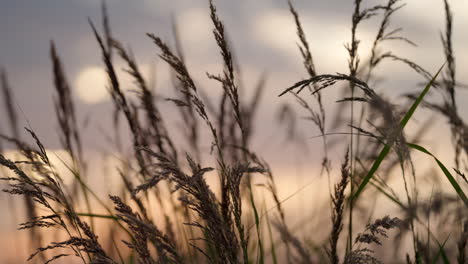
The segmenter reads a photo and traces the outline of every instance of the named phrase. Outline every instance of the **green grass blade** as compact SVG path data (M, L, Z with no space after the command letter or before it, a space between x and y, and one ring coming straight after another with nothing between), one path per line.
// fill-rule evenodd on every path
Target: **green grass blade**
M355 193L352 198L354 202L363 190L364 188L369 182L372 177L380 166L384 159L387 155L389 152L391 148L389 145L385 145L378 157L374 162L371 168L365 177Z
M371 168L359 186L357 191L353 194L352 199L354 201L357 199L371 179L391 149L391 145L385 145L377 158L374 162ZM402 130L406 125L413 115L417 108L420 104L438 76L443 68L445 63L438 71L425 87L421 93L412 105L403 118L400 122L400 129Z
M266 212L265 217L266 217L267 229L268 227L269 236L271 243L270 248L271 246L271 252L272 256L273 264L277 264L278 262L277 263L276 249L275 244L273 240L273 236L270 219L268 214Z
M444 244L440 244L438 240L437 242L439 246L439 250L437 254L434 258L432 262L432 264L435 264L439 258L440 257L442 257L443 263L446 264L450 264L448 258L444 249L444 247L450 236L450 234L443 243Z
M419 105L420 105L423 100L425 96L433 85L436 79L442 70L445 65L444 63L435 75L425 87L424 89L412 105L408 111L400 122L401 129L403 129L411 118Z
M114 220L118 221L121 220L117 217L112 215L92 214L94 213L76 213L76 215L81 216L96 218L102 218Z
M261 234L260 227L260 219L257 208L256 207L254 198L253 193L253 191L250 186L250 200L255 219L255 223L257 231L258 245L259 254L257 263L265 264L264 263L264 251L263 247Z
M111 240L114 247L116 251L119 258L121 264L125 264L125 262L121 252L117 245L117 244L114 238L111 239Z
M379 186L375 183L371 181L370 183L380 192L394 203L398 205L399 207L403 209L407 209L407 207L400 201L395 197L390 194L391 193L386 192L383 188Z
M433 157L442 171L445 175L459 196L468 208L468 199L466 195L463 190L457 182L453 176L440 160L436 158L433 154L423 147L416 144L407 143L408 146L413 149L417 150Z
M384 188L380 186L378 181L376 179L372 178L369 183L373 186L386 197L391 201L400 207L401 209L406 210L407 210L407 207L395 196L384 190ZM366 170L363 163L358 159L357 161L363 170Z
M119 223L120 219L117 217L112 215L108 215L89 213L76 213L76 215L81 216L90 217L91 219L96 218L100 218L113 220L117 222L129 236L130 237L132 238L132 236L130 232L124 227ZM121 262L121 263L125 263L123 259L122 254L116 243L114 239L112 239L112 242L118 255Z

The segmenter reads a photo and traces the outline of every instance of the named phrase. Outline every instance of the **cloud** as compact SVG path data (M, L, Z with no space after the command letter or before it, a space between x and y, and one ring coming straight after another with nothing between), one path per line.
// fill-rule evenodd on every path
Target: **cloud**
M302 26L308 40L312 54L316 62L318 71L323 72L346 71L348 54L343 45L349 41L351 34L349 28L349 21L330 16L322 15L316 15L312 17L308 16L304 16L300 17ZM252 24L252 34L258 42L267 47L287 55L294 61L300 60L297 44L299 41L296 31L296 26L293 17L287 9L271 9L253 19ZM374 36L373 32L366 28L362 28L357 35L360 41L360 51L367 51L372 44Z
M290 14L284 10L272 10L268 12L260 15L254 20L254 25L257 25L254 28L255 34L261 42L274 48L279 49L286 52L292 52L295 48L295 44L293 40L296 40L295 26Z
M61 149L45 149L46 153L53 168L52 169L55 174L60 176L61 179L66 186L72 183L74 179L74 177L70 171L69 167L71 167L73 163L69 154L65 150ZM8 159L14 161L18 161L25 160L24 155L20 151L16 150L8 150L1 153ZM31 173L25 169L28 175L29 176L38 180L42 180L41 176L35 173ZM32 168L32 166L28 165L21 166L19 167L28 168ZM7 172L11 174L10 176L12 177L14 176L13 172L9 171Z
M215 47L215 42L213 38L212 30L213 26L209 14L209 10L206 8L192 8L182 12L177 18L177 22L180 33L181 43L182 41L185 55L206 60L214 54L218 52L212 52Z
M75 93L80 100L82 102L86 104L96 104L109 101L111 97L107 89L108 85L109 87L107 74L104 68L96 66L87 66L79 72L75 80ZM134 79L124 70L127 68L118 64L115 66L121 87L121 89L130 96L135 95L130 92L136 90ZM140 64L139 69L149 86L150 75L153 69L147 64ZM158 86L167 84L169 77L167 72L161 72L163 73L156 76L156 81Z
M445 16L444 5L443 1L437 1L415 0L407 1L406 6L399 11L398 15L413 23L426 26L436 30L440 30L444 29L445 25ZM460 26L468 24L468 17L462 15L462 10L468 10L468 1L449 1L450 6L454 16L454 21L455 25L460 25ZM424 11L420 10L423 5L424 7Z

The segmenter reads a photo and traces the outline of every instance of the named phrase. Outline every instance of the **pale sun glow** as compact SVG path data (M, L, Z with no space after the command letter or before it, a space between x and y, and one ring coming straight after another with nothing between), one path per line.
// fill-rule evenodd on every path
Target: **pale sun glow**
M106 88L108 81L105 70L96 66L92 66L83 69L78 75L75 82L76 94L81 101L88 104L94 104L109 100L109 94Z

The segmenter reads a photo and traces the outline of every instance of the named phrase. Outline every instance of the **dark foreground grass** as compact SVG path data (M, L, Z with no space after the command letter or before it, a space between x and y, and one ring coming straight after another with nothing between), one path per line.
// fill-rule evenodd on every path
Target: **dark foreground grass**
M382 43L393 41L416 45L391 26L392 15L405 6L402 0L389 0L380 5L368 6L361 0L354 0L351 21L351 41L344 46L348 52L349 73L343 74L318 74L308 40L302 25L300 13L289 0L289 8L298 34L300 57L309 76L281 92L279 97L292 95L321 133L323 145L322 173L327 175L331 188L329 208L331 215L330 223L319 228L330 230L325 240L315 240L314 235L296 236L297 230L288 224L284 206L270 166L251 148L258 105L265 90L263 80L256 86L251 99L242 95L238 66L222 20L212 0L208 2L215 39L224 66L219 74L207 73L207 77L218 84L222 92L220 98L209 100L195 82L187 66L177 34L175 49L151 32L147 34L161 58L171 67L174 76L173 87L177 97L165 99L175 104L184 123L183 132L187 146L175 143L176 129L169 126L160 103L144 77L134 56L113 36L105 4L103 9L102 30L89 20L109 79L109 89L114 107L114 124L117 128L123 116L131 133L132 157L122 161L117 170L123 184L119 195L110 194L105 201L89 186L87 164L71 88L58 52L53 41L50 49L55 88L54 104L62 148L70 155L72 162L65 165L74 179L71 185L63 183L64 176L57 173L41 140L30 127L26 129L36 144L32 147L21 139L6 72L2 71L2 88L8 120L13 130L13 136L0 135L1 140L14 145L23 157L13 162L0 153L3 178L9 185L4 192L25 197L28 221L20 224L20 229L28 229L32 247L29 261L44 263L76 261L86 263L380 263L380 258L391 256L392 263L467 263L468 218L466 188L468 184L465 176L468 145L465 141L468 130L457 108L456 95L457 88L455 54L452 45L452 14L449 3L445 0L446 27L442 39L446 63L437 73L432 74L415 63L382 48ZM454 148L454 171L448 168L424 146L420 145L418 137L408 138L405 128L415 112L423 108L440 115L448 120ZM426 81L423 88L414 87L415 93L406 95L408 107L399 107L378 94L373 86L376 70L383 61L394 61L412 69ZM322 95L330 86L343 86L343 99L338 101L335 119L346 129L344 145L348 147L335 185L329 152L327 118ZM421 176L410 156L415 150L431 156L440 170L439 176L447 179L427 197L417 189ZM359 27L364 20L377 20L379 27L367 60L362 63L359 54ZM127 64L127 71L135 81L137 97L132 99L123 92L114 61L118 56ZM365 195L369 200L381 196L399 209L397 217L373 215L374 205L357 198ZM290 106L283 106L279 120L289 125L288 137L295 141L294 124L296 120ZM266 187L275 205L267 211L256 191L259 187ZM387 184L389 177L402 177L404 198ZM209 131L211 142L209 156L202 147L201 130ZM220 187L216 190L206 181L205 174L216 174ZM429 89L437 89L442 95L442 101L432 102L428 95ZM264 177L267 183L258 187L252 183L252 177ZM440 225L451 225L450 235L438 232ZM393 239L387 232L393 229L398 229ZM103 228L108 233L103 240L96 235L104 233ZM97 213L96 204L107 213ZM52 236L59 240L45 244ZM97 224L102 220L107 221L105 226ZM391 173L393 168L400 169L398 173Z

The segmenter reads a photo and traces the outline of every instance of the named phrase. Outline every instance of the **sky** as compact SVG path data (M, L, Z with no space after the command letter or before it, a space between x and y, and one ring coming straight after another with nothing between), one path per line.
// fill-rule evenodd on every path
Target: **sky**
M111 151L108 143L104 140L103 131L110 131L112 105L106 90L106 79L100 53L87 19L100 26L100 1L94 0L13 0L0 0L0 66L6 70L14 95L14 104L18 110L21 126L31 125L48 148L60 151L52 99L54 94L49 49L51 40L55 41L76 100L78 117L85 133L85 146L94 155ZM276 97L285 88L307 76L298 51L295 25L285 0L239 0L235 1L217 0L216 4L242 71L247 97L263 73L267 76L266 91L257 120L258 128L254 141L256 150L270 162L277 165L278 174L288 174L294 166L293 150L277 151L284 137L274 120L278 107L285 102L294 103L291 98ZM168 68L157 56L159 51L144 33L153 33L173 44L172 21L176 21L189 70L197 82L210 95L220 94L220 87L206 78L206 72L217 73L222 72L222 61L212 35L212 27L208 10L208 1L194 0L108 0L107 5L114 37L132 50L147 78L155 76L157 93L165 98L173 95ZM310 45L318 73L347 73L347 54L344 46L350 39L352 1L336 0L309 1L294 0L294 4L299 14ZM402 35L417 43L417 47L396 43L384 46L397 54L416 62L433 74L444 62L440 33L444 28L443 0L410 0L392 19L391 28L403 27ZM402 93L418 91L422 79L406 66L393 62L384 63L377 73L383 79L376 90L397 103ZM459 81L467 84L468 49L465 48L468 41L468 1L451 0L454 17L454 43ZM435 121L442 126L434 126L425 141L438 153L450 153L450 142L445 120ZM366 58L377 29L378 17L362 24L357 33L361 41L360 56ZM326 109L333 111L340 92L336 88L325 92ZM164 115L173 126L177 126L176 109L165 102ZM466 90L460 90L457 98L462 117L468 113L468 106L464 103L468 97ZM308 157L298 159L309 169L308 159L319 165L321 151L311 151ZM5 113L0 109L0 133L10 134ZM132 79L121 70L119 74L126 90L133 90ZM308 123L302 127L306 136L313 137L320 132ZM423 112L416 114L416 120L422 121L430 117ZM307 140L311 148L320 146L320 140ZM342 152L334 151L330 154L338 160L342 157ZM382 3L386 1L365 0L364 4ZM124 67L123 61L116 61L120 69ZM0 98L0 108L4 98Z
M98 25L100 21L100 1L87 0L77 1L31 1L21 0L13 1L1 0L0 19L0 32L2 36L0 55L0 66L6 69L14 91L16 104L22 111L23 125L27 119L48 144L56 146L57 142L51 134L56 125L52 117L53 111L52 99L53 91L49 53L50 40L54 41L65 66L69 81L74 90L82 119L90 115L91 122L104 119L109 105L109 97L106 90L106 81L97 45L87 20L89 16ZM212 81L207 80L205 72L221 72L221 60L213 39L206 1L135 1L109 0L108 6L114 37L132 49L143 71L150 77L152 69L156 68L157 90L163 95L170 95L169 76L166 65L157 57L158 50L144 33L153 33L172 43L172 16L177 22L189 67L198 82L214 93L220 90ZM227 31L248 84L252 87L262 73L266 73L268 77L268 94L263 102L263 115L282 102L276 96L282 89L305 77L296 44L295 28L286 1L241 1L216 1L219 13L226 25ZM330 0L326 1L298 1L294 2L304 24L318 72L322 73L347 72L347 57L343 45L351 39L349 27L353 1ZM429 1L411 0L393 19L393 28L404 27L403 35L420 45L416 48L396 43L391 48L397 54L415 61L432 73L444 62L439 33L444 27L443 1ZM468 4L463 1L452 1L452 7L455 13L454 34L454 44L461 81L465 78L463 61L468 61L468 52L462 48L467 39L467 17L461 15L461 10L467 10ZM403 84L412 90L419 77L404 66L390 62L382 66L383 72L392 72L384 85L395 86L381 92L388 95L396 94L393 90L401 91ZM361 52L364 59L374 36L377 19L364 23L357 36L362 41ZM132 89L131 79L123 71L120 75L128 91ZM8 124L1 123L4 130ZM424 12L419 8L424 4ZM369 4L376 1L363 1ZM120 69L124 66L120 61Z
M69 82L74 92L79 122L82 126L86 148L95 151L108 151L109 145L102 134L109 133L112 107L106 87L107 83L99 49L88 22L88 18L100 25L100 1L95 0L66 1L47 0L39 1L18 0L14 1L0 0L0 32L2 37L0 52L0 66L6 70L12 89L21 127L30 125L49 148L60 148L56 132L57 123L54 117L53 100L54 94L49 50L52 39L55 43L64 65ZM296 29L286 1L248 0L233 1L216 1L219 15L225 24L236 58L241 68L246 97L249 97L263 73L266 77L266 92L261 104L257 120L258 128L254 142L258 142L260 152L273 153L267 149L272 137L279 142L275 117L279 107L286 102L295 105L293 98L276 97L285 88L307 76L297 46ZM207 1L179 0L144 0L138 1L108 0L107 4L114 37L132 50L146 78L156 80L156 93L162 97L173 97L168 66L157 56L159 51L145 33L152 33L173 44L172 21L176 22L189 70L198 84L210 95L218 95L222 89L216 83L206 77L206 71L215 74L222 72L222 61L212 35L212 30ZM352 1L333 0L323 1L303 1L295 0L294 4L299 13L306 34L308 38L318 73L347 73L347 55L344 45L349 42L352 7ZM433 73L444 63L444 57L439 34L444 27L443 1L412 0L401 2L406 4L392 19L390 28L403 28L402 35L410 39L419 46L415 47L394 41L384 46L399 56L410 59ZM401 94L416 91L422 79L406 66L395 62L382 63L377 73L382 82L374 89L398 105L402 101ZM466 1L451 1L454 18L454 48L457 60L458 80L463 83L468 83L468 76L464 74L468 57L468 50L463 48L468 39L468 18L461 13L468 8ZM377 17L362 24L357 33L360 40L360 56L365 60L376 32L379 21ZM131 77L123 71L125 64L117 59L116 64L120 70L119 76L130 97L134 88ZM336 107L335 101L340 99L338 88L325 91L326 110L332 113ZM169 123L178 124L175 107L162 101L162 107ZM318 130L309 124L304 124L304 135L313 136L318 135ZM465 113L468 109L462 102L467 95L465 90L461 90L458 97L460 110ZM10 133L4 117L0 121L0 129L6 134ZM271 155L275 162L285 159L280 156ZM364 1L365 6L383 1ZM316 145L320 140L310 140L310 145ZM448 133L435 126L439 133ZM299 116L306 113L297 108ZM129 129L122 127L124 133Z

